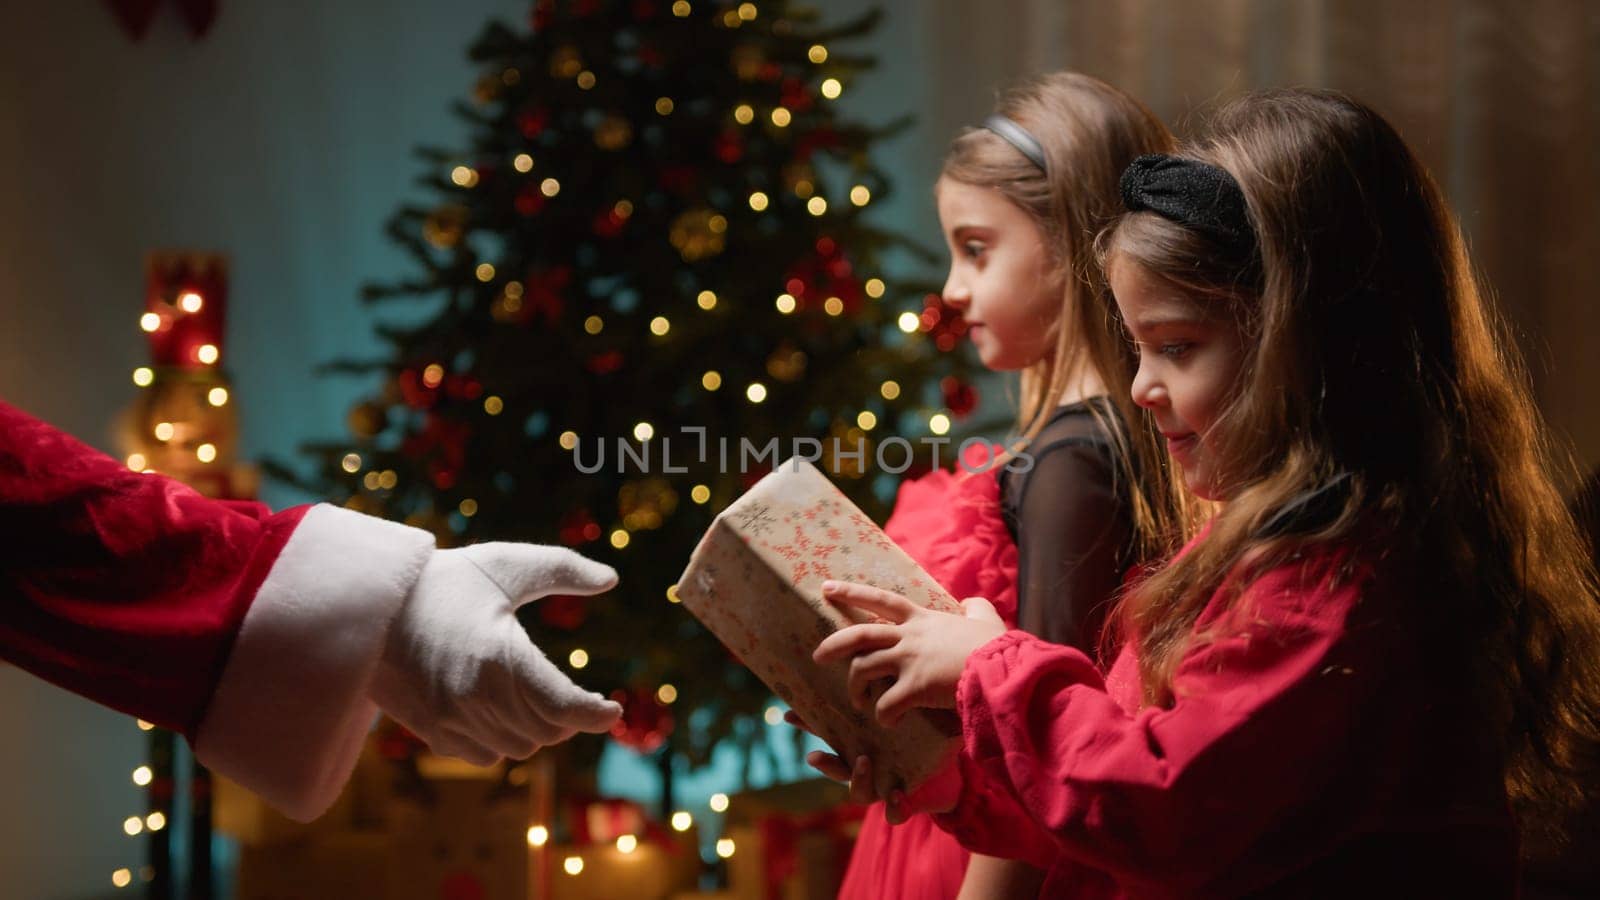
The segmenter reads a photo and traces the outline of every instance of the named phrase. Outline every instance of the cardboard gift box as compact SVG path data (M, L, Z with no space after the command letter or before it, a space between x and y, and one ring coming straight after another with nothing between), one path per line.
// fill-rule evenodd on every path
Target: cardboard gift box
M821 583L830 579L857 582L893 591L923 606L959 614L962 607L808 461L796 459L782 463L718 516L698 545L676 589L678 598L735 656L796 711L809 727L846 760L864 753L874 761L874 779L881 796L897 786L910 793L947 764L959 746L959 723L952 711L916 709L891 729L880 726L873 715L851 707L846 686L847 662L818 666L811 655L820 641L845 625L873 620L865 611L838 608L821 597ZM887 685L879 683L872 692L875 699Z

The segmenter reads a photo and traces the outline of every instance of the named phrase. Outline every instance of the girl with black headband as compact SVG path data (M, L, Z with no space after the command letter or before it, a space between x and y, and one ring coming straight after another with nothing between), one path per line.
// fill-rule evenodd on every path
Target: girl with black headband
M1095 78L1059 72L1023 85L1004 98L996 115L955 139L936 187L939 217L952 258L943 300L961 313L982 363L993 370L1021 372L1019 432L1004 469L973 472L989 459L984 447L955 474L941 472L903 486L886 531L955 595L990 595L1007 621L1043 638L1094 653L1113 594L1136 560L1162 556L1161 538L1177 532L1179 486L1167 478L1153 434L1124 428L1124 417L1135 413L1127 398L1135 361L1126 343L1108 325L1105 280L1093 256L1093 236L1119 211L1118 176L1137 155L1169 149L1173 140L1157 119L1136 101ZM879 806L868 813L839 896L848 900L952 900L956 897L1036 896L1043 874L1018 862L973 858L925 816L892 831ZM829 755L818 754L818 768L847 780L850 770Z
M1594 570L1546 466L1547 439L1510 339L1497 324L1438 188L1392 127L1371 109L1335 93L1292 91L1249 96L1222 111L1207 138L1173 155L1138 159L1122 179L1126 212L1100 241L1121 322L1141 357L1131 396L1152 416L1189 488L1221 509L1172 561L1130 589L1116 616L1124 647L1108 674L1083 653L1007 628L985 600L968 600L966 617L921 610L896 595L856 585L824 585L825 596L883 615L891 623L851 626L821 643L819 660L850 659L853 682L894 676L876 712L890 722L911 706L956 706L966 741L957 766L914 797L890 797L891 815L928 809L967 846L1051 866L1048 896L1231 897L1516 897L1521 864L1542 872L1571 814L1591 799L1600 760L1600 617ZM1592 883L1563 895L1595 897Z

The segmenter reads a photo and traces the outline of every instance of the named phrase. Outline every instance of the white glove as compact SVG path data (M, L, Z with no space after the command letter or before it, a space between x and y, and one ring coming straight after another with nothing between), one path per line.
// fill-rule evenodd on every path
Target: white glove
M618 583L615 570L562 547L496 542L433 552L393 623L371 689L372 700L386 713L424 740L436 752L488 766L503 757L523 759L541 747L565 740L578 731L605 733L621 715L620 705L575 685L534 646L512 612L524 603L550 594L591 595L607 591Z

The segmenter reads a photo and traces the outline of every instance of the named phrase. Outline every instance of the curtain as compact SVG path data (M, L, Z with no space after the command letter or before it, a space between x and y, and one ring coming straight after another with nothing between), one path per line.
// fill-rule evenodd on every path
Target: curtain
M925 118L935 135L948 135L981 118L1003 84L1031 73L1067 67L1100 77L1140 97L1182 136L1203 120L1206 109L1253 89L1277 86L1329 87L1345 91L1378 109L1395 124L1444 187L1467 235L1476 261L1522 345L1541 408L1585 468L1600 464L1600 162L1600 5L1577 0L1385 2L1378 0L1015 0L1009 3L936 3L924 7L935 61L929 93L940 100Z

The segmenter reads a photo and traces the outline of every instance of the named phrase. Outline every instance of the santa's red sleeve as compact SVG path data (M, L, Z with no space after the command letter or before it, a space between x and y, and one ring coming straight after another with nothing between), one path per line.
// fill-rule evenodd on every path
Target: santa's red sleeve
M326 505L302 506L274 514L261 504L207 499L173 479L136 472L44 423L0 402L0 657L89 699L185 734L200 760L299 820L312 818L327 809L347 779L377 710L367 691L391 623L434 547L430 533Z

